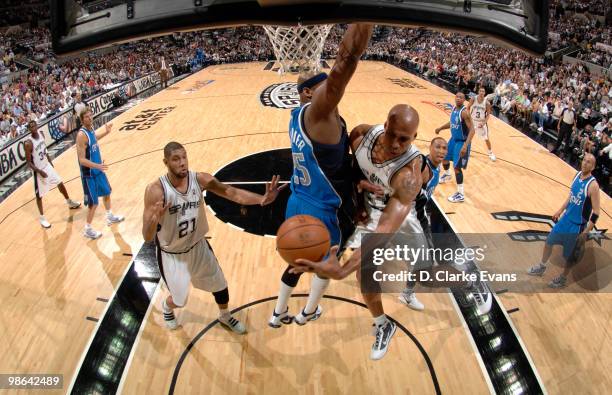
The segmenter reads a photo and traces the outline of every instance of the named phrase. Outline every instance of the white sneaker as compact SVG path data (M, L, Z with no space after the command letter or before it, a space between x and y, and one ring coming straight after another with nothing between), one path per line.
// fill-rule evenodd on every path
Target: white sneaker
M547 268L547 266L542 264L543 263L538 263L528 269L527 274L533 276L543 276Z
M457 192L452 195L448 197L448 201L455 203L464 202L465 199L463 194L459 192Z
M494 162L496 161L496 157L494 153L490 153L489 156L490 160Z
M292 323L294 319L295 318L288 313L289 309L287 308L284 313L277 314L274 310L272 317L268 320L268 325L273 328L280 328L284 323L284 325L288 325Z
M391 340L397 328L396 324L389 320L385 324L376 327L376 331L375 340L370 353L370 359L374 360L378 360L382 359L388 350Z
M109 216L107 214L107 225L110 226L116 223L119 223L125 220L124 216L122 216L113 214Z
M43 228L47 229L51 227L51 225L44 217L40 217L39 220L40 223Z
M163 308L163 304L162 307L163 317L167 328L171 330L175 330L179 327L178 322L172 310L166 312Z
M410 308L417 311L421 311L424 310L424 306L417 298L415 293L413 292L402 292L402 293L398 298L402 304L404 304Z
M84 236L89 239L94 240L102 236L102 232L97 231L91 228L87 228L83 233Z
M233 332L238 334L242 334L246 333L246 329L244 325L230 314L226 315L228 316L220 316L218 319L221 324Z
M439 180L439 183L442 184L448 182L452 180L452 176L450 175L451 174L443 173Z
M491 309L493 297L488 287L485 283L479 281L472 283L471 290L470 290L476 304L477 311L480 315L484 315L489 313Z
M76 209L80 207L81 207L81 203L77 201L69 200L67 203L70 209Z
M299 325L304 325L308 322L317 320L321 316L323 311L322 306L318 305L316 310L312 313L308 314L305 314L304 309L297 315L294 317L294 321Z

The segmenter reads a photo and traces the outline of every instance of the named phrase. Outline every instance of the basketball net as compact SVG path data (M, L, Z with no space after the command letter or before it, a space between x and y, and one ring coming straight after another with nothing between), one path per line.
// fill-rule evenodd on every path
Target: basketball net
M281 66L279 69L279 75L287 72L298 73L305 71L319 72L321 67L320 64L320 59L325 41L333 25L294 26L277 26L265 25L264 28L272 44L275 55Z

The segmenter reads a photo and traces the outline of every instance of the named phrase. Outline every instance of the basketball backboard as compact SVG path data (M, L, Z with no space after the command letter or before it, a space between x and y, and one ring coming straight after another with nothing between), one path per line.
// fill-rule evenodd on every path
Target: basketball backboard
M173 32L216 27L242 25L280 25L345 23L355 21L394 25L421 26L472 33L498 40L532 53L542 54L546 51L549 0L342 0L155 0L51 0L53 45L55 51L58 55L104 46L113 43Z

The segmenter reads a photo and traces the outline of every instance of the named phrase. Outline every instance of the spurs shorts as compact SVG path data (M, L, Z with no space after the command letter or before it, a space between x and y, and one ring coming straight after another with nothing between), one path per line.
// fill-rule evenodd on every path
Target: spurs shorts
M488 125L485 124L481 126L475 126L475 132L478 137L484 140L488 140L489 138L489 136Z
M429 248L429 243L418 218L416 211L413 207L396 234L400 237L391 239L392 243L404 244L416 249L423 248ZM381 270L382 266L376 266L363 262L360 271L360 280L362 292L369 293L394 292L400 292L399 288L393 292L394 286L383 282L373 281L375 272ZM367 209L369 216L366 223L358 225L354 233L349 239L347 243L347 248L357 248L361 247L363 237L368 234L374 234L383 211L368 206ZM412 272L418 272L421 270L425 270L431 266L431 262L418 260L415 264L408 266L408 270ZM397 273L392 268L390 273ZM362 249L362 260L365 253Z
M184 306L187 301L190 282L196 288L210 292L217 292L227 288L227 283L222 270L208 242L204 238L198 242L189 250L183 253L171 253L164 251L158 246L157 250L158 262L162 276L170 292L174 303L178 306Z
M61 178L50 163L49 163L41 170L46 173L47 177L43 178L42 176L37 173L34 174L34 181L35 193L37 197L41 198L45 196L51 189L58 185L62 182Z
M368 206L367 209L368 215L368 219L366 223L357 225L356 230L348 240L347 243L347 247L355 249L361 247L362 238L365 234L374 233L382 214L381 210ZM422 226L417 216L416 211L414 207L407 216L397 232L411 235L418 234L419 241L424 241L427 245Z

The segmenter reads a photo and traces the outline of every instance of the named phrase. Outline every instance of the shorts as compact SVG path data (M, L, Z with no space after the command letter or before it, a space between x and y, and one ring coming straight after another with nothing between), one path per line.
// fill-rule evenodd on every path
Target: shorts
M98 205L98 198L110 195L112 190L109 183L105 173L103 172L99 172L94 175L90 176L82 176L82 183L84 191L84 204L87 206L91 206Z
M48 175L45 179L37 173L34 174L34 183L35 193L38 198L42 198L53 188L63 182L61 178L52 165L49 162L45 167L40 169Z
M446 161L452 161L455 168L467 168L471 147L469 144L465 156L460 157L460 153L465 141L461 140L456 140L453 138L451 138L448 143L448 151L446 157L443 159Z
M394 245L407 245L416 249L430 248L429 240L423 230L414 205L397 232L394 237L386 241L392 244L385 246L388 248ZM400 267L396 264L391 264L391 266L376 266L366 261L367 257L367 252L362 250L362 260L360 270L361 277L360 284L362 293L398 292L401 290L394 290L395 286L384 282L374 281L374 272L381 271L389 273L398 273L399 269L406 270L403 262ZM360 248L365 235L375 233L379 221L382 215L382 211L378 209L365 205L369 215L367 223L358 225L355 231L347 243L347 247L352 248ZM428 260L422 260L420 259L407 267L410 272L417 273L422 270L426 270L431 267L432 262Z
M546 243L548 245L563 245L563 255L566 260L571 257L572 254L576 245L577 239L579 235L584 229L584 224L575 224L561 217L561 219L554 226L548 236Z
M362 238L366 234L375 233L376 228L382 215L382 211L367 205L366 206L368 214L368 221L364 224L359 224L347 242L347 247L355 249L361 247ZM428 245L427 241L424 236L424 232L421 223L417 217L416 209L413 207L402 223L398 232L411 235L416 234L423 235L423 239L425 243L424 245Z
M187 252L175 254L163 251L158 246L157 251L158 262L161 274L170 292L174 304L181 307L186 304L188 296L190 282L196 288L211 292L217 292L227 288L227 283L221 268L208 242L204 238L198 242Z
M475 134L480 138L484 140L488 140L489 138L488 124L487 126L486 124L481 127L475 125Z
M332 209L326 210L313 205L306 201L295 196L295 194L291 194L288 200L285 217L287 219L296 215L309 215L319 219L325 224L330 234L331 246L339 245L338 256L343 252L346 242L355 228L351 218L341 213L339 214L340 209Z

